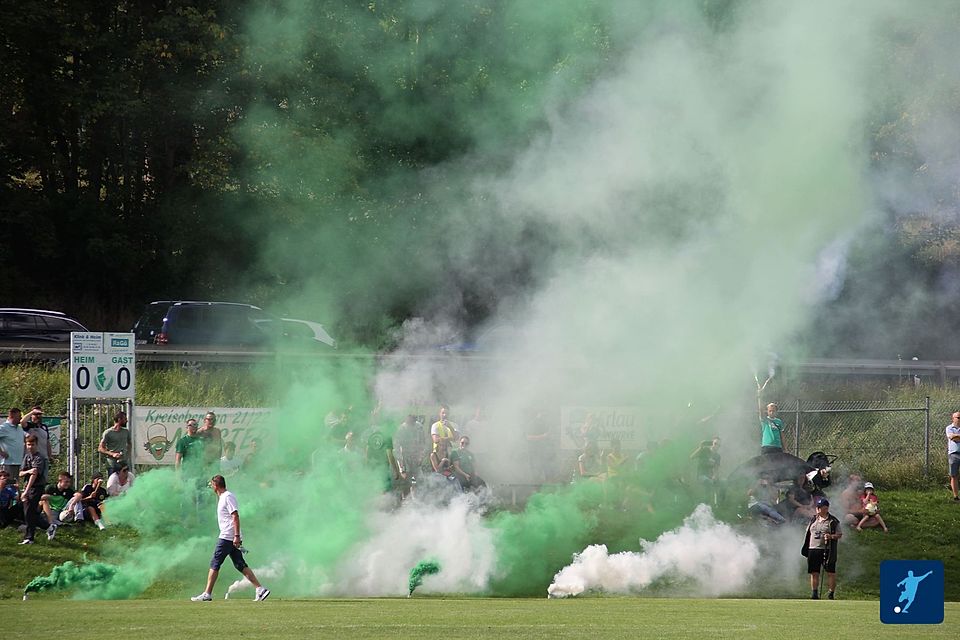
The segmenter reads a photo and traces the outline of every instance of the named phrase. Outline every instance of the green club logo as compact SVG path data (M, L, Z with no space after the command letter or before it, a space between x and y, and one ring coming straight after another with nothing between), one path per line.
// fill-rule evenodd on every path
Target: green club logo
M107 378L106 372L104 367L98 365L95 380L95 385L98 391L108 391L112 388L114 380L113 377Z

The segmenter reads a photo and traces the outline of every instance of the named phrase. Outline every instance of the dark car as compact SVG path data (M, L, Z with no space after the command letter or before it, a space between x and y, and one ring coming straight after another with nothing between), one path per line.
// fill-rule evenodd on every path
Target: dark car
M45 344L54 345L70 344L70 332L88 332L87 328L74 319L60 312L46 310L15 308L0 308L0 343L8 345L41 345Z
M148 305L132 329L137 344L148 345L234 346L249 348L270 348L284 343L322 344L334 347L335 343L319 324L306 321L278 318L255 306L241 303L194 301L155 301Z

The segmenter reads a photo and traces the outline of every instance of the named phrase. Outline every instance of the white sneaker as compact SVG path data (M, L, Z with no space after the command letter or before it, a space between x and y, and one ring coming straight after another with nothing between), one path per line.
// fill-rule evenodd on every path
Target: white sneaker
M198 602L208 601L212 601L212 596L208 593L204 592L200 594L192 597L191 596L191 601Z
M35 542L31 539L24 539L18 544L23 545L33 544Z
M263 587L259 587L261 588L257 588L255 597L253 601L262 601L266 599L270 594L270 590Z
M53 540L57 532L58 524L55 523L50 525L47 529L46 533L47 533L48 540Z

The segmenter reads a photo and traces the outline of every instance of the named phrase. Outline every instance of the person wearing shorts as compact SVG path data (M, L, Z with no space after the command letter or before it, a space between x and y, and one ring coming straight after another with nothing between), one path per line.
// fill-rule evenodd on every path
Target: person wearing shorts
M801 553L807 558L808 572L810 576L811 594L811 599L819 599L819 584L821 569L827 573L828 583L828 590L827 599L833 600L836 587L836 573L837 551L838 542L842 535L839 519L829 513L830 502L825 498L821 497L816 502L817 513L811 520L806 530L804 543Z
M960 476L960 411L952 413L952 422L946 428L946 432L948 451L948 470L950 478L950 486L953 496L953 501L960 501L960 495L958 495L958 476Z
M218 497L217 515L220 532L210 565L205 591L191 598L192 601L211 601L213 588L218 577L220 568L225 561L229 557L237 570L241 572L256 589L254 601L263 601L270 595L270 591L261 584L243 558L241 529L237 501L235 495L227 489L223 475L214 475L209 484Z

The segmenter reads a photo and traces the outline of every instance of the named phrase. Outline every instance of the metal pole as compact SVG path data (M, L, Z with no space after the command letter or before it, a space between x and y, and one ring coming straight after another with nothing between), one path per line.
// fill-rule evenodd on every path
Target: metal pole
M924 476L929 475L930 451L930 397L927 395L925 402L925 420L924 443Z
M798 398L796 402L795 419L795 454L798 458L800 454L800 432L801 410L800 406L802 401Z
M78 469L77 460L77 402L71 393L69 404L68 415L68 434L67 438L68 444L68 471L76 478Z

